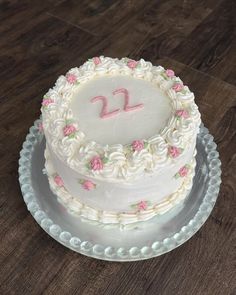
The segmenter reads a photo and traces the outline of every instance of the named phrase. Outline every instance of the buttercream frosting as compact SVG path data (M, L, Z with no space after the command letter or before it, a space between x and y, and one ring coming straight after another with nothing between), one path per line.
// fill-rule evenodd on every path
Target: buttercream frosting
M201 121L198 108L194 101L194 95L173 70L153 65L149 62L142 60L136 61L126 58L118 59L101 56L90 59L81 66L68 71L65 76L60 76L53 87L44 96L41 109L42 113L43 131L46 137L45 164L51 189L57 196L59 201L71 212L86 219L107 224L127 224L148 219L158 214L163 214L181 201L185 199L191 187L195 169L196 139Z

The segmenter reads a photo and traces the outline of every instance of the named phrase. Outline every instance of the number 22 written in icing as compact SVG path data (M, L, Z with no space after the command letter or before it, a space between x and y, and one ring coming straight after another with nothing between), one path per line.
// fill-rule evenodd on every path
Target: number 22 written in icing
M116 109L112 111L108 111L108 101L107 97L103 96L97 96L91 99L92 104L93 103L98 101L101 100L103 105L102 108L100 115L101 118L109 118L114 116L120 112L120 109ZM116 89L112 94L114 95L119 94L123 94L124 96L124 105L123 109L126 113L127 112L143 108L144 105L142 103L132 106L129 105L129 102L130 98L128 90L124 88L119 88L121 89Z

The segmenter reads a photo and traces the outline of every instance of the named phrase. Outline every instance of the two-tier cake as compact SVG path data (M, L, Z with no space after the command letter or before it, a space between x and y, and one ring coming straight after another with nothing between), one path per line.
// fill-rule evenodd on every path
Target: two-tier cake
M175 74L172 70L157 66L143 60L135 61L127 58L115 59L101 56L90 59L78 68L73 68L64 76L60 76L56 82L55 86L46 93L42 102L42 121L46 139L45 164L51 190L55 193L59 200L70 212L90 220L108 224L126 224L147 220L158 214L163 214L185 199L191 188L195 169L196 139L199 130L200 120L200 115L194 100L194 95Z

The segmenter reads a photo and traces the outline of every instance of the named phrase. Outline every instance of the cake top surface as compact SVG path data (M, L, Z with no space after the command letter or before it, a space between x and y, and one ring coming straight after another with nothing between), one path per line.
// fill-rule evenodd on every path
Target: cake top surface
M44 128L47 141L52 149L62 161L66 162L71 168L90 177L103 178L114 180L129 180L154 171L167 162L174 161L173 154L178 154L188 146L189 140L197 132L200 122L200 115L194 100L194 95L171 70L166 70L160 66L154 66L149 62L143 60L137 61L126 58L120 60L101 56L89 60L78 68L73 68L64 76L60 76L56 82L55 86L46 93L43 99L41 108Z
M86 135L87 140L94 141L100 144L121 144L126 145L131 143L137 139L147 139L157 133L166 126L167 122L171 115L171 105L170 101L158 87L153 83L142 79L129 76L115 75L103 75L105 76L95 78L81 85L75 92L71 100L70 106L74 118L78 120L79 127ZM104 103L107 103L107 115L103 116L101 115Z

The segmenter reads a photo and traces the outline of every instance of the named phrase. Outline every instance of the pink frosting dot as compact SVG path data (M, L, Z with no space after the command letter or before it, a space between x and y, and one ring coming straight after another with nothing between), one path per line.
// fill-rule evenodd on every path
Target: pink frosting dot
M175 83L172 87L173 90L177 92L180 92L183 88L184 87L183 84L179 83Z
M176 116L185 118L185 119L189 117L189 115L188 111L184 110L177 110L176 112Z
M54 177L54 181L57 185L57 186L61 187L64 186L64 183L62 179L59 175L57 175Z
M140 201L142 202L138 203L138 208L140 211L145 210L146 210L148 206L146 201Z
M183 166L183 167L179 169L179 174L181 177L185 177L188 173L188 169L189 170L186 166Z
M53 101L53 100L49 98L45 98L44 100L43 98L42 105L43 106L47 106L55 101Z
M175 158L179 156L180 154L180 149L174 146L170 146L168 150L168 154L173 158Z
M41 121L38 125L38 130L41 132L43 132L43 125Z
M132 147L134 151L141 151L144 147L144 142L141 140L134 140L132 143Z
M132 69L136 68L136 67L138 63L138 62L134 60L130 60L127 62L127 66Z
M91 169L96 171L97 170L102 170L103 168L103 163L101 158L99 157L101 156L95 156L91 159L90 164Z
M76 132L76 127L74 125L70 124L71 125L67 125L63 128L63 132L64 136L69 136L71 134Z
M173 70L169 69L166 70L166 74L168 77L172 77L171 78L175 76L175 74Z
M91 181L89 180L85 180L82 184L82 186L84 189L90 191L88 190L92 190L95 189L96 185Z
M67 74L66 76L66 80L71 84L72 84L76 83L77 79L76 75L72 74Z
M94 64L97 65L101 63L101 59L98 57L94 57L93 60Z

